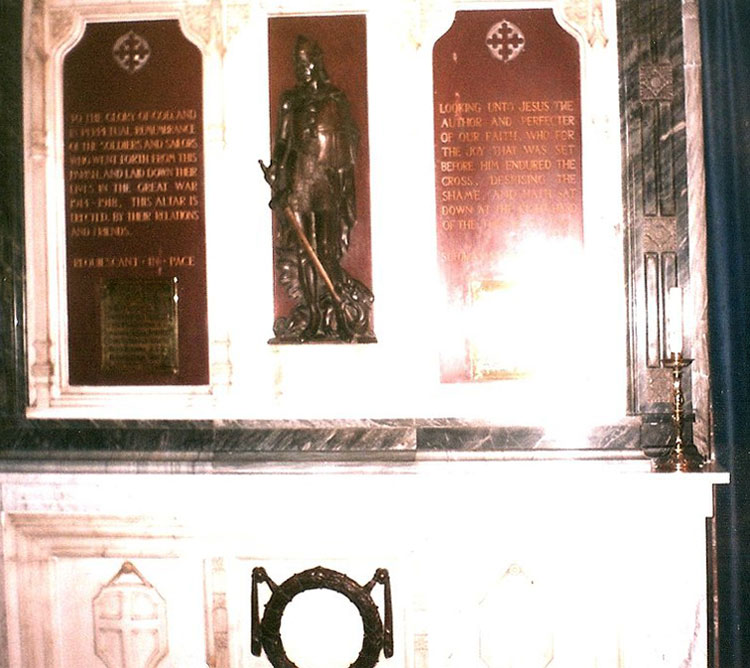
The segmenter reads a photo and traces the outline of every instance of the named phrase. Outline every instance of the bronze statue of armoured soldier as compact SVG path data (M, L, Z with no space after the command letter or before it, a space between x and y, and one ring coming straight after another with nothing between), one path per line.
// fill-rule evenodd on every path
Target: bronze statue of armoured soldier
M298 303L289 316L277 318L274 327L277 342L337 341L374 341L371 325L372 292L342 269L341 261L349 246L350 234L356 220L355 185L355 168L358 133L345 94L331 83L324 67L322 52L317 44L300 35L293 50L297 84L282 95L271 163L267 168L261 163L266 178L272 189L271 207L279 214L280 232L276 247L277 278Z

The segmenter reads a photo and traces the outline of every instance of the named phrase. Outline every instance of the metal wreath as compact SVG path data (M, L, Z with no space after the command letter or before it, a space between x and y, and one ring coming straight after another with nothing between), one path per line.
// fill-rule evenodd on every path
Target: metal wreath
M262 648L274 668L298 668L286 655L280 633L281 621L286 607L297 594L312 589L329 589L345 595L357 608L362 619L364 632L362 646L357 658L348 668L372 668L377 664L382 648L385 658L393 656L393 639L390 582L388 570L377 569L372 579L363 587L344 574L319 566L296 574L277 586L262 567L253 568L252 577L252 625L251 648L253 655L260 656ZM260 622L259 616L257 586L262 582L267 583L272 592ZM381 622L380 613L370 594L376 583L384 584L384 622Z

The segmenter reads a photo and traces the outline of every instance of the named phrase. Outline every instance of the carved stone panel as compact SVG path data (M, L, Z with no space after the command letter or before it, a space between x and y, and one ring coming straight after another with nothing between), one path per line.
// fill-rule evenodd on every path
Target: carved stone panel
M512 564L487 593L479 607L480 656L489 668L503 668L517 665L532 668L546 668L554 659L554 639L549 623L545 618L545 603L539 592L539 585L516 564Z
M154 668L168 653L166 602L150 583L144 578L132 563L126 561L120 570L99 592L93 602L95 651L96 655L109 668Z

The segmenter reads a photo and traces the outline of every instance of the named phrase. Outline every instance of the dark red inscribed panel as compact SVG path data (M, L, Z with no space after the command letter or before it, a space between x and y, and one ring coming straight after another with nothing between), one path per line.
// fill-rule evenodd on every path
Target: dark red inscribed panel
M271 143L275 137L282 94L295 86L294 46L298 36L302 35L316 42L322 50L326 71L332 84L344 93L349 103L353 119L359 131L359 139L355 169L356 223L352 230L348 249L340 264L349 274L370 288L372 287L368 121L367 72L367 36L365 15L350 15L273 17L269 19L269 82ZM274 318L288 314L294 303L287 294L279 280L274 280ZM278 234L278 221L274 219L274 239ZM257 178L263 178L259 169Z
M444 302L441 348L441 377L443 382L512 378L525 375L524 335L509 335L511 328L522 332L526 324L522 307L503 312L503 304L515 304L523 281L516 266L519 261L535 264L521 272L537 281L556 281L543 260L545 247L581 246L582 236L580 61L577 41L556 22L552 10L480 11L457 11L453 26L436 42L433 53L435 152L438 250ZM480 304L489 318L485 325L475 316ZM503 351L488 352L494 341ZM484 339L480 346L472 339L477 334ZM493 340L491 328L498 328ZM536 306L527 304L530 313Z
M207 384L209 380L205 248L204 169L202 115L202 60L199 50L184 37L176 20L89 24L81 41L65 58L63 78L64 114L67 271L70 382L75 385L118 385Z

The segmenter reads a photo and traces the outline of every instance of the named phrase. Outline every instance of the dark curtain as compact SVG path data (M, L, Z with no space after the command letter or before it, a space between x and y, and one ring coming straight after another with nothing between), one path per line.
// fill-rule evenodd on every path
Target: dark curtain
M702 0L700 4L702 33L707 186L708 266L713 401L715 410L715 452L719 463L731 473L732 483L717 492L720 645L719 656L721 668L747 668L750 664L750 437L750 0Z

